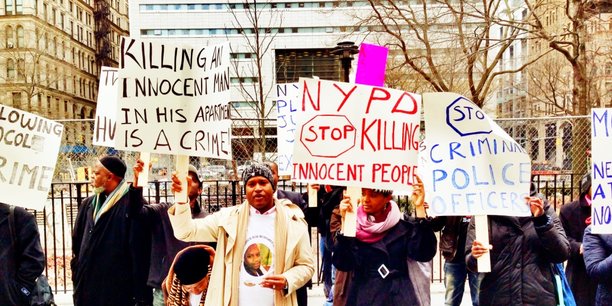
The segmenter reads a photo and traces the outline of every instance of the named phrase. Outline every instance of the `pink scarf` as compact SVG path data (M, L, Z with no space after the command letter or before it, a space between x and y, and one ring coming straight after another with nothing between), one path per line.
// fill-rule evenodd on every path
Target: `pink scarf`
M363 209L363 206L359 206L357 210L357 225L356 238L361 241L367 243L374 243L380 240L385 236L387 231L398 223L402 216L398 206L394 201L390 201L385 211L386 217L384 221L378 223L370 220L367 214Z

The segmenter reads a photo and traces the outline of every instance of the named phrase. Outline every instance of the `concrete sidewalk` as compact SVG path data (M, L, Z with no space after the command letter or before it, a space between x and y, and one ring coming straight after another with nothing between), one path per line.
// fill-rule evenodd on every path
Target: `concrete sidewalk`
M325 302L325 299L323 291L323 286L315 284L312 289L308 291L308 302L309 306L323 306ZM443 283L431 283L431 305L436 306L444 306L444 293L445 291ZM72 292L67 293L59 293L55 295L55 301L58 306L73 306L72 297ZM466 283L466 290L464 293L463 299L462 306L467 306L471 305L471 300L469 294L469 289Z

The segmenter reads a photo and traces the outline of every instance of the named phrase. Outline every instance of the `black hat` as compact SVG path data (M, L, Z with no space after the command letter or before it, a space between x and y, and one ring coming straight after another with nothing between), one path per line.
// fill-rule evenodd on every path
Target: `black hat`
M210 261L210 254L203 248L195 247L197 248L187 248L176 257L174 261L174 272L182 285L189 285L194 284L202 280L208 274Z
M276 187L274 181L274 177L272 172L268 165L264 164L253 164L244 169L242 176L243 182L246 187L248 180L252 178L257 176L261 176L265 178L269 181L275 191Z
M580 185L580 195L583 195L588 193L592 183L591 180L591 172L587 173L581 178Z
M106 169L115 175L122 178L124 177L127 169L127 168L126 164L119 158L120 157L107 155L98 160Z

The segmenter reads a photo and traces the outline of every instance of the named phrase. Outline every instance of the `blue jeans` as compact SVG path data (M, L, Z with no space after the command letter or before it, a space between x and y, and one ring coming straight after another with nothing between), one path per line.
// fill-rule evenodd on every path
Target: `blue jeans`
M458 306L461 304L464 291L464 287L467 277L469 280L470 293L473 306L478 306L478 294L479 282L478 273L471 272L467 270L465 263L453 263L445 262L444 266L446 291L445 296L445 305L450 306Z

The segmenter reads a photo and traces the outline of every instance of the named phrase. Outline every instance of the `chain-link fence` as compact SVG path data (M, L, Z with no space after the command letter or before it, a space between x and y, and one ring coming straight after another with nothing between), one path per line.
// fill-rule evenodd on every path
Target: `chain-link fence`
M586 116L560 117L505 119L498 119L497 123L524 147L531 156L533 174L557 174L569 172L579 175L586 173L588 168L590 148L590 118ZM80 181L88 179L88 167L92 167L100 155L111 153L120 155L128 165L132 165L139 153L124 151L116 151L111 148L90 145L94 130L94 120L72 120L63 122L65 126L65 135L60 152L54 180L56 182ZM262 133L266 133L265 152L276 152L276 128L265 128L263 132L242 120L234 126L234 135L232 147L234 161L206 158L192 157L191 163L199 169L204 179L231 179L234 173L239 173L240 167L252 160L260 160L266 158L274 158L273 154L261 154L257 153ZM174 167L174 156L168 155L153 154L151 180L167 180ZM274 126L275 122L267 122L266 126Z

